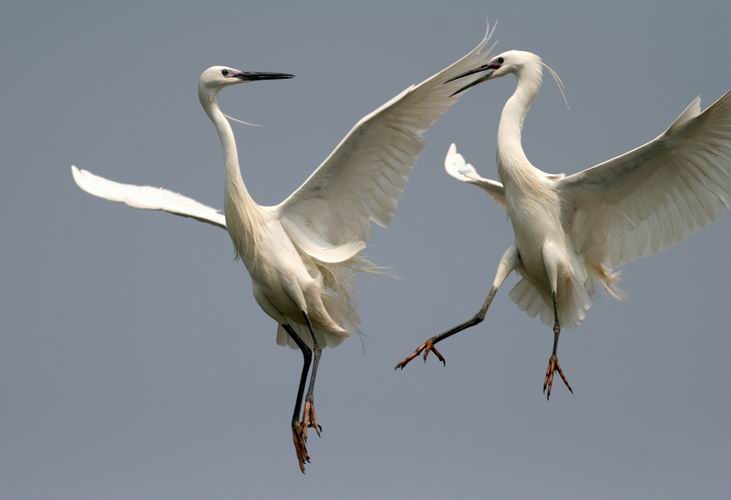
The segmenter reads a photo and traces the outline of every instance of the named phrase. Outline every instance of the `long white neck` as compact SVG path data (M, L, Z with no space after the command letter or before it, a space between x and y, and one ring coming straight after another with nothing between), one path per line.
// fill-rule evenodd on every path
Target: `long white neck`
M515 91L505 104L502 112L498 130L497 145L498 164L501 177L507 176L512 177L519 176L533 168L523 151L522 142L522 130L525 117L539 90L542 82L542 68L539 60L536 55L536 61L528 61L516 72L517 86Z
M255 254L257 239L262 218L262 209L253 199L246 188L240 171L236 144L234 134L228 121L219 107L215 94L199 90L199 98L202 106L216 128L224 154L225 172L224 211L228 231L233 241L238 256L248 263Z

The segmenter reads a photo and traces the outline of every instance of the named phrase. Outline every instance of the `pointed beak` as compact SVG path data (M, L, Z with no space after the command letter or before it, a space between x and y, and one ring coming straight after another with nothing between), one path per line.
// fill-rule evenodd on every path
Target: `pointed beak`
M257 72L240 72L230 76L238 79L242 81L252 81L267 80L286 79L293 78L294 75L283 73Z
M487 73L481 77L452 93L450 97L454 96L470 88L490 79L495 71L499 66L492 64L486 64L458 75L444 82L446 84L457 80L480 72L487 71Z

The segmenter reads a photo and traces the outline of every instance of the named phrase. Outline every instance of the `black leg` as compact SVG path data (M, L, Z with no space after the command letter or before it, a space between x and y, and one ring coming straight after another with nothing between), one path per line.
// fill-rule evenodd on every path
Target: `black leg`
M303 354L303 364L292 420L293 439L300 469L304 474L305 470L305 463L310 461L308 453L305 446L305 440L303 432L299 422L299 417L308 373L312 357L312 351L298 335L290 325L282 324L283 327L298 346Z
M307 392L305 399L305 406L303 416L302 426L305 439L307 438L307 429L312 426L320 437L322 429L317 420L314 404L314 390L317 372L322 351L314 333L311 323L307 314L303 313L304 318L313 342L314 360Z
M492 301L499 288L493 285L480 309L472 318L438 335L432 337L420 346L410 355L396 365L395 369L403 369L408 363L419 355L423 353L423 357L426 362L429 352L433 352L442 363L446 366L446 361L444 357L434 346L436 344L464 330L481 323L484 319Z
M554 291L552 294L552 298L554 314L554 324L553 328L554 336L554 340L552 354L557 356L557 349L560 332L560 325L558 317L557 302L556 294Z
M572 389L565 376L558 362L557 353L557 349L560 333L560 325L558 315L556 293L553 291L552 296L554 315L554 324L553 328L554 336L553 348L544 380L543 392L547 395L547 399L550 399L552 385L555 372L558 372L561 378L571 393L573 393Z
M473 317L462 323L440 334L430 338L422 344L409 356L396 365L396 369L403 369L408 363L422 353L425 362L429 353L433 352L442 363L446 365L445 357L433 346L438 343L461 331L476 325L483 321L490 306L499 288L510 273L518 268L520 261L519 254L515 246L511 246L504 253L500 260L492 286L480 309Z

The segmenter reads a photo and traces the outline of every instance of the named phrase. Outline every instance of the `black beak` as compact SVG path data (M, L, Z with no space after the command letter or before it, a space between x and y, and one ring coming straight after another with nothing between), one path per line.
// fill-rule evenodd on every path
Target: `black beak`
M243 81L252 81L267 80L286 79L293 78L294 75L283 73L257 72L241 72L233 76Z
M495 70L500 68L493 64L486 64L479 67L468 71L458 75L444 82L446 84L470 75L484 71L488 71L488 73L451 94L450 97L454 96L480 83L490 79Z

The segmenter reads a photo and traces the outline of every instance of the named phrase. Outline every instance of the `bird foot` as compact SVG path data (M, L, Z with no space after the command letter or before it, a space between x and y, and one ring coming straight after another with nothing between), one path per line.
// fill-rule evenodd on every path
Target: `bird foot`
M299 468L304 475L305 472L305 463L310 463L310 458L305 445L306 437L301 423L295 421L292 424L293 441L298 461Z
M411 361L421 354L423 359L425 363L430 352L433 352L438 359L446 366L446 361L444 357L434 346L433 341L433 337L424 343L417 347L415 351L410 355L396 365L394 369L402 369Z
M546 395L548 400L550 399L551 391L554 375L557 371L570 392L573 394L573 391L566 377L559 364L557 356L554 354L550 357L544 381L543 391Z
M315 429L315 431L319 437L321 437L322 427L318 422L314 405L314 401L306 400L303 412L303 417L302 421L300 425L302 429L303 436L306 443L307 437L307 429L311 427Z

